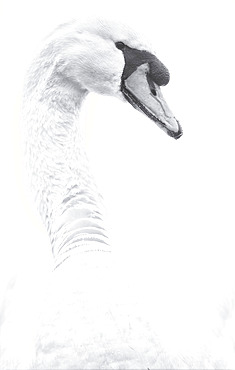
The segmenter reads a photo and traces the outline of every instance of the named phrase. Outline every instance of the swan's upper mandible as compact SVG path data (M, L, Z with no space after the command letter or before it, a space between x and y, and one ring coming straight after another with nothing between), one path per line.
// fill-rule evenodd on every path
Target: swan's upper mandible
M132 104L135 108L141 111L151 119L170 136L176 139L182 136L182 129L180 125L169 108L160 90L160 86L168 84L170 77L169 71L161 61L153 54L145 50L139 50L128 46L121 42L116 42L116 47L123 52L125 63L122 75L121 90L127 101Z

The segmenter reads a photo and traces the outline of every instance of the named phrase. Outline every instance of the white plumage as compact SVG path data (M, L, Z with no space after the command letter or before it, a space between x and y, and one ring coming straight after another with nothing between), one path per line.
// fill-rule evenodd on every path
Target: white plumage
M167 285L150 282L152 288L150 293L143 287L134 284L131 268L127 270L113 259L106 231L102 201L89 170L81 128L78 123L79 113L82 103L89 91L115 96L123 100L120 90L120 83L125 63L122 53L115 47L115 42L122 41L132 48L151 51L133 32L122 26L103 21L96 21L92 23L73 23L63 25L50 35L31 67L27 78L24 103L27 156L32 188L41 214L50 236L55 260L55 271L37 291L31 303L32 307L24 309L24 301L17 317L10 313L3 326L1 366L5 367L45 369L84 368L90 369L197 368L230 368L235 365L234 350L229 340L229 330L222 323L219 311L212 305L205 311L190 313L195 304L174 296L167 299ZM31 322L22 340L21 335L25 327L23 316ZM201 325L194 325L193 319L195 314L202 315ZM11 353L12 337L18 349Z

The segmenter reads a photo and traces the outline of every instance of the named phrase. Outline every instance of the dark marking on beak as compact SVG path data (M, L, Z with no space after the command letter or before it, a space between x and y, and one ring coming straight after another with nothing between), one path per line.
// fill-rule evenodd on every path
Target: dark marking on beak
M128 46L121 42L116 42L116 47L122 51L124 56L125 61L125 65L122 77L124 80L128 78L141 64L149 63L149 73L153 81L159 86L168 84L170 79L170 75L168 70L162 62L154 55L144 50L140 50L128 47Z
M147 80L151 93L155 96L156 96L156 89L152 79L151 78L149 72L147 72L146 76Z

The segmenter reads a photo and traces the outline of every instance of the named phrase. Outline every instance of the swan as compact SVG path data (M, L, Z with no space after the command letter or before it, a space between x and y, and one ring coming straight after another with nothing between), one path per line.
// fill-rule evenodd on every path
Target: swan
M182 129L165 102L160 89L160 85L166 85L169 80L169 73L166 67L129 31L123 29L121 35L119 28L99 22L99 24L86 25L69 24L58 28L48 39L43 49L30 68L25 90L24 118L26 130L26 154L31 180L31 186L34 191L39 210L50 236L56 267L73 254L81 250L86 251L97 249L104 252L111 251L102 218L101 202L90 173L78 118L82 103L89 92L111 95L126 100L149 117L169 135L177 139L182 135Z
M32 319L33 327L24 343L19 332L17 339L18 352L13 356L10 350L3 352L3 367L42 369L48 368L59 369L103 369L182 368L227 366L227 362L203 347L198 346L193 350L178 351L167 346L161 336L160 324L161 318L154 323L150 318L158 315L153 301L146 306L128 285L125 274L122 279L121 266L115 267L105 221L103 201L89 168L82 128L79 124L79 115L84 101L89 92L113 96L128 103L151 119L172 138L177 139L182 136L182 128L165 101L160 87L169 83L169 71L141 37L125 26L118 23L98 19L86 22L74 21L59 26L47 37L29 69L26 80L24 98L24 131L27 166L31 187L37 206L50 238L54 263L53 274L44 287L45 291L37 298L35 306L40 305L39 314Z

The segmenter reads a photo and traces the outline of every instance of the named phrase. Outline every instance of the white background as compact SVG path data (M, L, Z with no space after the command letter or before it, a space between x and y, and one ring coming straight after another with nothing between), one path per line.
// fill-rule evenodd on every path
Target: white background
M183 127L184 136L176 141L168 136L145 117L128 105L114 99L98 96L90 96L84 106L83 118L86 122L88 150L100 190L104 196L114 246L125 252L127 265L135 262L140 275L144 275L147 270L161 269L164 281L172 284L176 275L180 276L186 290L197 289L209 278L209 288L216 290L221 282L222 289L230 289L235 279L234 266L234 251L235 247L234 224L235 203L234 152L235 121L234 106L235 67L234 47L235 25L234 21L235 1L229 1L117 1L25 1L0 1L0 62L1 122L0 149L1 171L0 184L1 188L0 209L1 214L0 279L2 286L20 266L27 271L43 268L45 259L50 263L50 245L45 231L24 186L20 141L20 104L22 84L25 69L38 43L54 26L71 18L88 14L115 15L139 31L153 43L158 57L170 69L171 77L170 84L162 89L166 100Z

